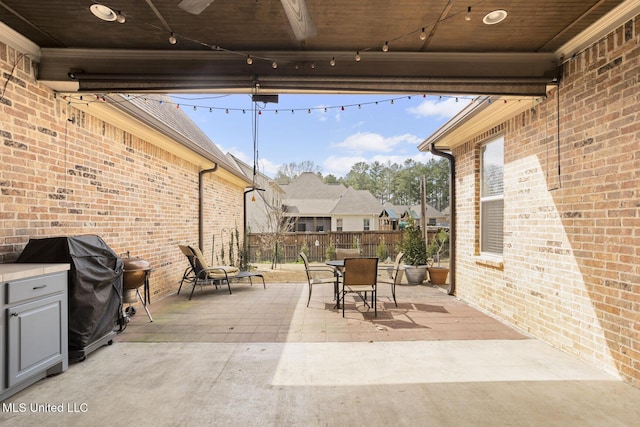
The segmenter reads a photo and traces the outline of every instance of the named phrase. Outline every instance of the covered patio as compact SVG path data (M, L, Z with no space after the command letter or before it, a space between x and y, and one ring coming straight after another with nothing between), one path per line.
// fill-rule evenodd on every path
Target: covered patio
M345 319L333 306L331 285L316 286L308 309L306 283L267 282L267 287L234 284L231 296L223 289L199 288L190 302L186 292L152 302L153 323L140 311L111 346L100 348L81 363L73 364L63 375L47 378L4 402L0 422L17 426L94 424L155 426L170 425L423 425L440 426L467 425L622 426L635 425L640 417L640 391L627 383L503 324L437 288L426 286L398 287L398 308L393 305L389 288L380 287L377 319L363 311L362 305L348 305Z

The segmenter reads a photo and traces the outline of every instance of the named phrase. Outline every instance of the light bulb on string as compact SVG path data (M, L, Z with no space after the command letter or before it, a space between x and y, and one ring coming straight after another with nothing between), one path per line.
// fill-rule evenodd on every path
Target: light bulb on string
M335 57L332 57L330 61L330 66L334 67L336 64Z
M279 66L278 65L276 61L273 61L272 64L272 68L275 69Z
M382 50L383 52L387 52L389 49L388 41L385 41L384 46L383 44Z
M126 22L126 19L124 15L123 16L119 10L116 15L116 19L118 23L123 24Z
M471 6L469 6L465 15L465 20L467 21L471 21L472 16L471 13Z
M359 53L359 51L357 51L355 55L355 60L356 62L360 62L361 61L361 57Z
M248 65L254 64L253 63L253 57L252 59L251 55L247 55L247 57L246 61Z
M425 28L423 27L419 36L420 40L424 41L425 39L426 41L427 35L425 31Z
M169 43L173 45L175 45L177 43L177 39L173 32L172 31L168 40Z

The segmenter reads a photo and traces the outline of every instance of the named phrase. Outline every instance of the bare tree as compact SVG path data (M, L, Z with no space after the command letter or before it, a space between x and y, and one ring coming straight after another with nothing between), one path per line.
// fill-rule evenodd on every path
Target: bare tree
M312 172L317 174L321 174L322 168L314 162L310 160L298 162L293 162L286 164L281 165L278 170L276 174L275 180L279 183L288 184L297 178L301 173L308 172Z
M283 246L286 234L293 229L294 218L290 217L286 215L286 207L283 205L275 206L266 199L263 193L259 193L264 211L264 220L255 231L260 235L260 245L267 253L271 252L271 268L274 269L278 263L278 252Z

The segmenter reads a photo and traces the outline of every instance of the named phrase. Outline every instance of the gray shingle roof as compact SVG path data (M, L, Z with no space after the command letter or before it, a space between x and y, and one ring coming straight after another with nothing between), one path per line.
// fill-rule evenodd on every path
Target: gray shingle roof
M287 199L337 199L347 188L341 184L325 184L315 173L309 172L304 172L289 184L280 186L285 190Z
M190 118L185 112L178 108L169 95L155 94L136 95L110 94L109 98L117 108L125 112L149 126L161 132L213 162L237 176L246 179L246 177L234 162L229 159Z
M377 215L381 210L382 206L378 200L368 191L364 190L356 190L350 187L345 190L333 209L331 213L338 214L370 214Z
M382 206L370 192L365 190L356 190L350 187L348 188L341 184L326 184L314 173L308 172L300 175L291 183L287 185L281 185L285 192L285 199L284 204L288 206L288 213L299 213L303 215L318 216L326 216L338 214L346 215L351 214L355 215L359 214L376 215L381 211Z

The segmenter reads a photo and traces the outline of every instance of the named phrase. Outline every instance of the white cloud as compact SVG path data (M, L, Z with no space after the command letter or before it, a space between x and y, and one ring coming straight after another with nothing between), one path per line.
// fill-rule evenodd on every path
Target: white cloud
M325 175L332 174L339 177L344 176L350 171L352 166L356 163L361 162L365 162L368 160L366 158L359 156L329 156L323 163L323 174Z
M275 163L267 159L258 159L259 171L269 177L274 178L277 172L281 165L281 163Z
M431 117L448 119L454 116L472 101L471 99L465 98L458 98L450 97L441 101L428 99L428 98L416 107L408 108L407 112L419 118L426 117Z
M313 111L314 115L318 118L318 121L323 122L327 121L329 117L328 110L325 109L329 106L327 106L322 104L315 106Z
M349 136L341 142L333 144L333 147L345 149L354 153L361 153L369 151L378 152L390 152L396 147L402 144L408 144L415 145L419 144L422 140L414 135L410 134L403 134L385 138L380 134L368 132L359 132Z
M394 164L394 163L402 165L407 159L412 159L417 162L426 163L434 156L430 153L426 152L418 152L414 154L399 155L401 154L388 155L380 154L371 157L357 156L331 156L324 160L323 165L323 174L325 175L332 174L338 177L344 177L351 169L354 164L360 162L364 162L370 164L376 161L384 165L388 163Z

